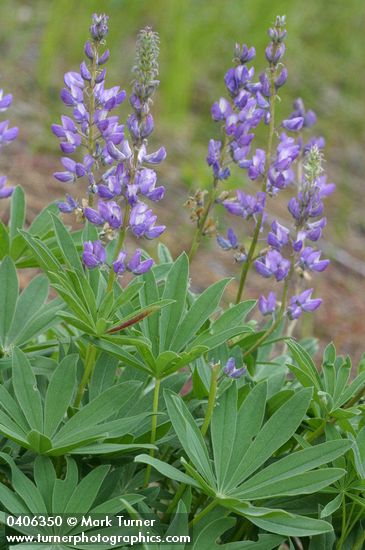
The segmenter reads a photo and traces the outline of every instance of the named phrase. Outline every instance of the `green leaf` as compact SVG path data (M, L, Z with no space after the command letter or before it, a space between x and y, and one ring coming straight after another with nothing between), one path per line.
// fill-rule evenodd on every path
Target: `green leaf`
M140 387L140 382L128 381L109 388L81 409L63 426L54 439L54 446L60 447L64 445L67 440L74 437L87 428L89 429L100 424L118 412L123 405L125 400L135 393Z
M9 254L9 237L7 229L5 225L0 221L0 260L2 260L5 256Z
M67 470L66 475L64 480L60 479L56 479L54 486L52 497L52 509L53 513L61 514L65 512L66 507L69 502L71 497L75 491L78 481L78 473L77 464L73 458L67 457Z
M22 292L19 297L16 307L16 309L12 324L8 334L9 341L13 342L16 338L19 332L24 328L24 324L35 314L37 313L47 299L49 292L49 285L47 279L43 274L32 279L26 288Z
M229 486L232 488L237 484L245 480L272 456L275 451L290 439L303 419L307 410L312 397L312 389L304 389L298 392L285 403L274 414L263 426L260 431L243 456L235 474L230 479Z
M269 532L276 533L281 535L301 537L317 535L323 533L330 532L333 530L332 525L322 520L318 520L306 517L288 513L283 510L274 510L267 508L260 508L241 506L235 506L231 508L237 513L242 515L251 521L256 526Z
M140 298L141 306L144 307L159 301L159 295L156 280L153 271L151 270L143 275L144 286L140 289ZM160 313L148 317L142 321L141 325L145 334L151 342L153 354L156 355L158 351L159 341L159 319Z
M184 310L186 299L186 294L188 286L189 264L187 256L184 252L172 265L170 270L167 276L164 290L162 298L175 300L176 301L167 307L161 312L160 323L160 338L159 347L160 351L168 350Z
M59 246L62 251L65 262L68 265L72 268L75 268L80 274L83 273L83 269L79 254L72 238L68 229L64 225L57 215L52 214L52 219L57 240Z
M41 398L31 366L25 354L17 348L14 348L13 352L12 381L15 395L22 410L31 428L43 433L43 414Z
M224 393L214 410L211 425L211 434L214 459L214 463L218 488L219 492L222 487L222 483L225 477L230 460L234 447L236 432L237 408L237 388L236 384L232 384L228 390Z
M251 390L241 406L237 415L236 430L234 442L234 450L231 455L229 464L227 466L227 472L222 482L223 485L228 485L231 479L237 472L242 458L254 438L260 430L264 417L267 394L267 382L265 381L258 384Z
M326 475L330 476L328 469L323 469L316 472L310 471L318 467L331 462L348 451L352 447L351 442L342 439L337 441L331 441L301 450L277 461L255 475L241 485L235 495L237 498L241 498L245 500L254 500L257 498L264 498L274 496L271 492L279 490L278 494L284 495L291 494L287 492L290 488L292 478L297 481L299 476L309 472L309 477L303 477L304 488L308 480L307 488L309 489L312 475L314 483L317 473L324 474L324 480ZM343 469L336 473L343 475ZM318 480L320 484L321 475Z
M0 266L0 345L5 346L7 334L11 326L15 312L19 289L18 288L18 279L14 263L9 256L6 256Z
M15 491L22 499L32 514L43 514L47 513L47 508L42 496L34 484L16 465L12 458L8 455L1 452L0 457L10 466L12 474L12 485Z
M216 309L221 299L224 290L230 281L232 279L223 279L207 288L195 301L184 317L180 322L176 330L175 335L171 343L170 348L174 351L179 351L187 345L204 323Z
M325 518L330 516L340 508L344 496L340 493L332 500L322 509L320 514L320 518Z
M43 498L43 499L46 504L48 513L52 513L52 496L56 479L56 474L51 460L47 457L40 455L36 457L34 464L34 479L38 489Z
M197 487L199 487L198 483L193 479L176 468L167 463L155 458L145 454L135 457L134 461L138 463L142 463L151 465L155 469L164 476L168 478L179 482Z
M25 195L23 189L19 186L17 186L12 195L11 202L11 209L9 225L9 235L12 240L18 233L18 229L22 229L24 225L25 219Z
M37 453L42 454L46 453L52 449L52 443L50 439L46 436L36 430L31 430L27 435L27 440L32 449Z
M71 403L75 391L76 379L76 371L78 355L74 354L65 357L53 374L47 389L44 407L44 432L47 436L52 437L65 416L67 410Z
M0 386L0 403L5 412L9 414L13 420L19 427L21 431L25 433L29 430L29 426L27 423L26 418L16 402L10 394L2 384Z
M296 369L295 373L298 379L303 385L308 386L314 386L318 390L322 389L320 378L317 370L313 361L311 357L299 344L292 340L288 340L287 345L290 350L291 354L296 361L300 370ZM287 366L291 369L291 365Z
M64 306L61 301L57 299L45 304L39 309L37 313L34 313L32 317L25 322L22 329L14 336L12 343L13 345L22 346L31 339L44 332L53 325L58 324L58 320L57 316L60 312L60 308Z
M214 476L207 450L204 440L191 414L184 403L181 397L168 390L164 390L164 396L170 419L174 429L187 455L198 470L213 487L215 486Z
M88 512L94 502L96 497L107 474L110 469L110 465L101 465L91 471L88 475L84 477L75 489L66 506L65 510L65 514L83 514Z

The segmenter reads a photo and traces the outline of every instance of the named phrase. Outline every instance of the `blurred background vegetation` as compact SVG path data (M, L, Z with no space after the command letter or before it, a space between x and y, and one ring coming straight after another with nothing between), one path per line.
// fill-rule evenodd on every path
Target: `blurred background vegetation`
M58 165L58 142L50 133L50 126L65 110L58 98L65 70L76 70L83 56L83 45L87 37L90 17L94 11L107 13L110 17L108 84L128 89L134 56L135 37L141 26L150 25L159 32L161 40L160 86L155 103L156 132L153 139L156 144L165 144L169 151L164 176L168 188L167 203L176 209L180 209L188 189L208 185L210 176L205 160L208 139L217 136L217 128L210 118L210 105L224 92L223 74L230 67L235 41L256 46L257 54L255 65L258 73L265 67L264 48L268 40L266 30L278 14L286 14L288 33L285 61L289 71L289 80L281 92L279 116L289 115L293 100L300 95L308 107L314 109L319 117L316 133L325 135L327 168L331 181L335 181L338 189L335 197L330 199L327 214L329 222L325 238L361 262L365 260L364 242L365 228L364 208L365 140L365 0L216 0L0 0L0 86L14 93L14 106L9 116L20 128L20 140L9 151L10 157L0 159L20 183L29 181L30 192L47 200L45 188L52 199L52 173ZM355 263L347 257L348 267L342 265L340 291L335 280L336 296L342 292L347 301L364 289L363 278L357 279L351 268ZM233 186L243 186L244 174L237 172L232 179ZM364 308L356 311L357 316L365 314ZM122 114L127 114L127 102L122 108ZM363 318L357 321L363 331ZM178 237L189 243L189 237ZM56 195L64 192L59 187ZM344 279L347 286L342 289Z

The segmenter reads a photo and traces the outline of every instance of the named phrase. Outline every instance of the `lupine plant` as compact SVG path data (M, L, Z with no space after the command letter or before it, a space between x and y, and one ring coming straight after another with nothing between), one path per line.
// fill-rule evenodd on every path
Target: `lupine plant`
M151 544L132 529L135 548L224 549L229 550L362 549L365 543L365 362L352 369L350 357L337 356L334 344L328 344L318 365L314 338L299 342L292 337L294 324L304 312L314 312L322 302L307 284L308 274L324 271L329 262L316 247L324 228L323 201L335 188L324 176L323 138L307 136L317 117L297 99L293 111L284 121L276 121L275 106L289 73L283 64L286 33L284 17L278 17L269 32L270 41L265 51L267 67L254 81L254 47L235 45L234 64L223 77L228 93L212 106L212 117L221 126L222 138L209 141L207 161L214 179L209 190L198 190L188 201L196 228L189 254L174 255L160 241L153 259L143 247L145 240L157 239L165 232L149 204L162 200L165 192L153 167L166 159L165 147L149 148L154 125L153 98L159 86L159 38L149 26L139 32L131 88L128 93L119 86L107 88L108 16L94 14L79 70L65 73L61 99L67 111L51 129L60 142L62 169L53 176L67 188L64 198L46 207L28 227L25 223L26 204L23 189L6 184L6 176L0 177L0 199L10 199L10 222L0 224L0 518L6 525L8 516L126 515L133 519L154 519L150 532L163 538L169 535L191 537L168 544ZM239 270L236 301L229 305L224 294L233 279L221 279L198 294L189 276L189 265L207 235L215 235L218 246L232 254ZM24 535L79 535L81 526L18 524L14 528ZM276 286L256 300L242 300L248 274L273 280ZM1 147L14 139L19 131L6 121L0 123ZM239 219L240 225L221 233L218 209ZM254 148L255 130L260 125L267 126L267 148ZM273 215L277 200L286 201L291 224ZM38 274L20 291L18 272L32 267ZM110 538L99 547L129 548L131 540ZM98 532L107 538L122 534L115 527L101 527ZM0 90L0 111L6 111L13 99ZM129 98L129 115L122 121L119 106ZM240 182L234 195L227 182L230 178ZM86 548L85 544L67 543L57 547ZM263 326L256 311L271 320ZM97 532L89 526L83 530L91 535Z

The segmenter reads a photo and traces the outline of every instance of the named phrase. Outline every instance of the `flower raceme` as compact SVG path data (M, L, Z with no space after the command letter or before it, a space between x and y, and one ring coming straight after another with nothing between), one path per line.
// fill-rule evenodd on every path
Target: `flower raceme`
M307 244L317 242L321 237L327 221L323 214L323 199L333 192L335 184L327 184L323 169L323 155L324 139L320 137L307 137L306 132L314 126L317 119L314 112L305 108L304 102L300 99L294 101L292 113L279 124L274 118L274 106L279 89L284 85L288 77L288 73L282 62L285 51L285 18L279 17L269 32L270 41L264 53L270 66L254 81L255 69L250 65L256 54L254 47L236 45L234 58L235 66L228 70L224 78L228 96L219 99L212 107L212 118L223 127L223 139L209 141L207 162L213 173L214 187L231 176L232 165L236 165L247 174L247 179L261 187L253 194L239 188L232 197L229 192L212 192L213 204L221 204L228 214L241 218L251 224L252 238L247 248L247 239L242 239L230 228L227 237L217 234L218 245L226 251L233 250L235 260L241 264L243 272L242 283L238 298L240 299L247 273L252 265L263 278L272 278L284 284L286 297L292 286L298 288L294 281L296 277L302 286L304 273L325 271L330 260L320 258L321 252ZM294 192L288 203L288 210L292 218L292 227L276 219L269 213L270 199L280 197L280 192L287 188ZM259 310L264 314L273 313L280 302L272 291L266 299L263 295L259 301ZM260 124L269 125L268 148L254 148L255 132ZM320 305L320 301L315 301L315 308L298 306L294 316L293 303L285 310L289 318L297 318L304 311L314 311ZM199 206L199 212L204 214L195 216L200 233L205 234L199 224L203 216L207 220L207 213ZM302 293L293 296L293 300L299 300L306 291L302 288ZM261 241L266 241L262 251L257 249Z
M139 248L132 256L130 261L125 264L124 238L128 231L137 238L155 239L165 230L165 226L155 224L157 219L145 201L157 202L164 197L165 188L157 185L157 174L151 167L165 160L166 152L163 147L154 152L148 152L148 138L154 130L154 122L151 110L153 94L158 86L158 35L149 28L143 29L138 36L136 62L133 69L134 79L129 100L133 111L129 116L125 125L120 122L118 115L113 112L126 99L126 92L118 86L106 88L106 64L111 54L105 46L105 38L108 33L108 16L94 14L90 31L90 39L86 42L84 50L86 59L81 63L79 72L67 72L64 77L65 87L60 94L65 106L72 108L72 116L62 115L60 124L52 125L53 133L59 138L61 151L66 155L61 160L64 170L54 173L55 178L64 183L87 182L87 197L75 198L68 194L65 201L57 203L62 213L74 213L101 229L99 239L94 243L86 243L83 256L85 266L91 269L105 264L105 258L100 249L110 240L118 239L113 266L109 269L118 276L126 270L138 274L148 270L154 262L149 259L142 262ZM68 155L78 154L76 160Z
M18 133L18 127L9 127L9 120L5 120L0 122L0 150L6 145L13 141L17 137ZM0 176L0 199L7 198L11 196L14 190L14 186L7 186L7 176ZM13 99L12 94L8 94L4 95L3 89L0 89L0 113L5 112L12 104Z

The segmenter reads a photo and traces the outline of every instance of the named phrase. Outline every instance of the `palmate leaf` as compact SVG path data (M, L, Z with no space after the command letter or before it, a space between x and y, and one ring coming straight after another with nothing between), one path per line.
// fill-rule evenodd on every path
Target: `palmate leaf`
M106 389L97 394L83 407L75 412L70 419L67 414L75 393L77 355L67 355L53 372L46 391L43 403L33 370L25 354L16 348L13 354L13 373L12 380L15 397L14 399L4 386L0 386L0 405L4 410L0 411L0 433L27 449L31 449L36 453L57 456L67 453L80 453L79 449L98 442L99 446L93 450L85 449L85 453L94 454L151 447L138 443L119 445L118 449L109 447L108 439L114 442L131 433L150 415L150 411L128 416L127 411L121 419L116 416L119 410L127 407L140 394L141 382L131 380L115 385L107 385ZM99 444L104 442L104 447Z
M344 440L331 441L293 453L275 461L265 467L266 462L291 438L304 418L312 396L311 388L298 391L282 404L266 422L262 424L266 402L266 381L259 384L250 392L237 411L237 388L233 383L224 394L214 410L211 425L211 431L214 471L205 442L192 416L181 397L165 390L165 398L171 422L190 463L181 458L188 477L193 478L194 483L185 478L185 483L200 487L202 492L215 499L225 508L245 516L256 525L277 534L299 536L309 536L329 531L331 527L328 523L294 515L281 510L252 507L248 502L288 495L308 494L320 491L343 476L346 470L340 468L322 467L342 456L352 445ZM143 455L135 459L140 462L148 462L160 472L177 480L179 475L175 468L165 467L161 461L151 461Z
M224 290L231 280L232 279L224 279L214 284L209 287L198 297L182 319L176 329L175 334L170 345L170 349L178 352L190 342L205 322L215 311L221 299Z

